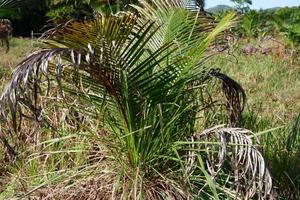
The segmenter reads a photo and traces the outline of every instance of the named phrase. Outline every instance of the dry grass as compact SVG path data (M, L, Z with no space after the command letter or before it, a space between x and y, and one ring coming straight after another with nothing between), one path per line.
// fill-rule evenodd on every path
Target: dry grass
M10 50L7 54L2 46L0 49L0 67L2 67L5 69L10 69L14 67L21 61L28 56L28 54L39 48L38 42L23 38L11 38L10 41Z

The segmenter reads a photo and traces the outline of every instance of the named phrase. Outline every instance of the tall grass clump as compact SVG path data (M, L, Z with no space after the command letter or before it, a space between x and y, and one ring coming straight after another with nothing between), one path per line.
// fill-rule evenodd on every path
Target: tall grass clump
M41 142L31 148L43 147L43 151L49 147L47 157L42 159L45 163L52 162L50 171L62 171L61 166L71 168L68 173L50 178L44 174L43 178L48 177L46 182L29 184L36 186L20 194L24 196L36 195L36 190L48 188L48 192L39 192L43 198L114 199L262 199L272 198L272 181L262 156L251 140L252 133L247 130L233 127L238 123L244 107L245 95L241 86L223 73L206 65L207 58L206 50L214 44L226 40L222 32L233 26L235 16L231 13L222 19L218 25L200 13L196 13L186 10L187 1L162 0L149 2L141 0L139 6L133 6L134 12L129 11L107 16L99 14L91 21L73 21L45 33L45 43L48 47L32 54L19 64L14 71L11 79L0 97L0 107L3 133L1 137L11 158L19 160L26 154L18 153L30 148L19 143L23 125L28 125L28 119L38 123L56 137ZM211 95L222 95L229 126L203 123L210 114L212 107L219 106L212 100ZM215 80L221 81L222 87L217 94L211 93L210 89L216 87ZM33 163L32 172L39 170L38 165ZM66 162L73 161L74 166L67 166ZM58 119L65 115L65 123ZM36 160L39 155L35 155L30 161ZM64 159L56 155L66 155ZM60 130L70 130L65 133ZM59 103L58 108L53 105ZM10 145L15 142L19 145Z
M264 141L264 153L269 163L275 182L278 192L279 199L299 199L300 182L299 171L300 161L299 157L300 149L300 111L294 121L279 131L274 132L265 136Z

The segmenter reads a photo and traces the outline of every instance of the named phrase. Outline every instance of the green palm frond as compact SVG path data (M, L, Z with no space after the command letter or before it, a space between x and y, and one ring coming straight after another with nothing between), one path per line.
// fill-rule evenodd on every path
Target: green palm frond
M235 81L226 75L222 73L218 70L212 70L210 74L218 79L222 82L222 88L226 98L227 102L226 108L227 108L229 118L229 122L231 127L236 127L237 123L239 122L242 115L242 113L245 107L246 101L246 95L244 89Z
M0 0L0 18L5 18L13 16L16 16L18 13L18 6L20 5L20 1L18 0Z
M180 49L184 52L188 52L187 49L191 49L199 46L199 45L207 35L209 33L213 30L217 32L216 25L214 21L201 12L191 12L186 9L188 1L184 0L176 1L168 0L166 1L160 0L151 2L145 1L140 1L140 6L133 6L139 13L143 17L139 18L142 24L146 20L151 19L155 21L157 26L160 26L160 28L155 35L150 43L153 50L165 43L172 41L174 41ZM232 25L232 19L230 22L229 26ZM228 27L221 25L224 27L228 28ZM233 15L230 16L233 18Z
M17 2L18 1L10 0L1 0L0 2L0 6L1 8L5 8L6 6L6 8L15 6Z

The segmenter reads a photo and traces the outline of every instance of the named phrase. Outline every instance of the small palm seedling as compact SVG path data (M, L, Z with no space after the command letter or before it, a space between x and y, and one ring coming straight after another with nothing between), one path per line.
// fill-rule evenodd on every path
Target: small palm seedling
M212 80L216 78L222 82L231 124L235 124L243 109L244 95L242 88L238 84L222 73L205 65L207 58L205 52L212 42L224 38L219 34L233 25L234 14L227 14L216 27L214 22L199 13L194 13L185 9L187 1L158 0L150 2L140 1L141 6L133 6L135 12L121 12L115 15L104 16L100 14L93 20L81 22L70 22L46 33L48 48L35 52L18 65L0 98L0 107L3 131L8 131L7 126L19 131L21 127L23 118L33 119L51 127L51 117L43 103L54 91L67 107L70 100L76 100L76 108L82 114L102 124L102 128L108 133L98 138L108 154L109 170L104 172L98 185L96 198L107 199L218 199L222 198L243 199L257 198L264 199L271 195L272 182L262 156L252 143L249 131L241 129L220 126L205 131L200 122L206 117L207 109L212 107L214 102L207 100L212 94L208 91L212 85ZM60 197L65 195L60 193Z

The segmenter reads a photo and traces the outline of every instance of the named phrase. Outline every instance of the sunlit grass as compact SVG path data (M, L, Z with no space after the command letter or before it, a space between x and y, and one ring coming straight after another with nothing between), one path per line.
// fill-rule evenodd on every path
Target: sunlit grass
M16 65L29 55L27 54L34 51L38 49L39 48L39 44L37 41L24 38L11 38L10 41L10 50L7 54L5 48L1 47L0 50L0 67L5 69L3 70L9 70L16 66Z
M280 199L284 199L288 198L295 199L299 198L299 176L298 176L300 161L298 155L300 146L299 137L299 119L300 97L299 89L300 87L300 65L299 61L292 63L289 57L285 57L270 55L263 55L259 52L252 55L245 55L240 51L245 41L242 41L235 50L232 55L224 54L219 55L218 58L213 60L211 63L217 66L222 66L226 73L243 85L247 95L248 101L246 111L244 112L242 121L240 125L255 132L264 132L264 134L258 134L261 141L261 147L265 156L274 179L275 187L277 186ZM259 42L252 40L252 44L257 46ZM288 141L293 141L292 147ZM298 126L294 124L298 122Z
M252 55L245 55L240 52L240 46L233 52L233 56L222 54L212 61L212 64L216 66L222 66L222 69L230 76L239 82L244 88L246 92L248 100L248 108L258 114L257 118L261 118L270 122L270 126L275 124L279 125L283 125L290 122L296 116L298 108L300 107L300 95L299 91L300 85L300 64L298 63L291 64L288 58L277 57L270 55L263 55L259 53Z

